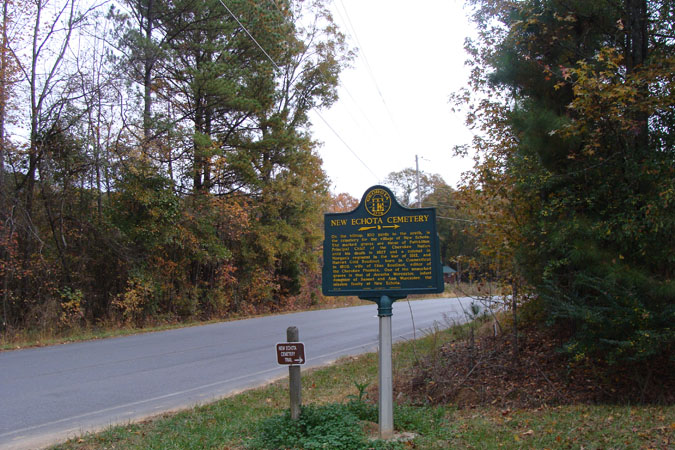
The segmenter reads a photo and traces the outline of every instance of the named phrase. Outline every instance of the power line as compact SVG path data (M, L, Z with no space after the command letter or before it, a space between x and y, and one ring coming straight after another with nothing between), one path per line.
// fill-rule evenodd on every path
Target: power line
M381 136L379 132L366 113L366 112L349 90L346 85L341 85L342 89L343 88L354 103L362 115L368 123L374 132L379 136ZM324 69L319 69L322 70Z
M398 132L399 128L387 103L380 89L371 67L364 48L360 42L358 35L347 10L342 0L339 0L345 13L347 20L345 21L351 29L354 38L361 51L359 54L363 59L370 77L374 84L377 92L381 100L396 131ZM342 16L336 4L336 11Z
M357 154L345 141L333 128L319 112L316 109L315 112L317 115L340 140L345 146L378 181L379 178L373 171Z
M351 92L346 85L342 84L341 87L347 94L355 104L361 114L365 119L368 123L374 132L379 135L379 131L375 127L363 108L359 103L356 98ZM280 13L284 14L278 4L277 0L271 0L276 8ZM320 65L316 68L325 76L329 76ZM358 123L352 114L352 117L357 124ZM336 9L338 13L342 17L339 10Z
M271 57L265 50L252 35L249 31L239 20L227 6L222 0L218 0L221 4L228 12L231 16L239 25L246 33L264 54L270 61L278 71L281 71L280 67L276 63Z
M313 110L317 115L328 127L367 170L374 176L377 181L379 178L373 171L357 154L346 142L341 136L328 122L319 112L317 108ZM269 54L265 50L233 13L222 0L218 0L230 15L239 25L264 54L267 58L279 72L281 69ZM276 2L273 2L279 11L282 12Z
M445 216L439 216L437 215L436 217L441 219L455 221L472 223L473 224L488 224L488 222L472 220L464 219L453 218Z

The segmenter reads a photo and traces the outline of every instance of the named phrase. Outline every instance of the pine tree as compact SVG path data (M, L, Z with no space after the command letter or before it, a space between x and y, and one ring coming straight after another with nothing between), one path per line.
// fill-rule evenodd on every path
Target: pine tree
M494 94L490 100L481 100L470 119L486 131L480 142L484 151L473 183L490 199L502 199L491 221L498 224L501 216L521 226L510 226L515 272L524 275L543 299L548 319L567 329L571 337L565 346L574 357L598 356L610 362L635 361L668 355L675 339L675 293L672 282L675 248L670 237L675 231L675 212L672 200L674 148L670 139L664 137L673 124L673 49L666 30L672 29L672 5L668 2L649 2L642 0L584 2L580 1L534 0L522 2L479 2L476 17L481 25L483 40L472 48L476 65L474 87ZM502 23L490 31L495 18Z

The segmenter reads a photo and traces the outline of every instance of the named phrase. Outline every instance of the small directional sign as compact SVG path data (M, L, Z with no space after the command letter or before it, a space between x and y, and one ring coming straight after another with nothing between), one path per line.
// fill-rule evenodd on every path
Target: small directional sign
M277 343L276 345L277 361L279 365L300 365L305 364L305 356L304 343L298 342L288 342L284 343Z

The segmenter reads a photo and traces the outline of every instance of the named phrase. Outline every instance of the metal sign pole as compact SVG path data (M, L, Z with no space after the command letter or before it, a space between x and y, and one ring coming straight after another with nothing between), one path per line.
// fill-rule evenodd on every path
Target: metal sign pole
M328 213L324 215L324 226L325 236L323 249L324 261L322 272L322 293L328 296L354 295L377 303L379 320L379 414L380 436L384 440L393 437L392 334L392 303L411 294L434 293L443 292L444 286L439 243L436 227L436 210L432 208L407 208L400 205L389 188L377 184L366 190L357 208L352 211L343 213Z
M393 300L387 296L382 296L378 303L379 331L379 431L380 439L389 439L393 437L393 399L392 376L392 330L391 321Z

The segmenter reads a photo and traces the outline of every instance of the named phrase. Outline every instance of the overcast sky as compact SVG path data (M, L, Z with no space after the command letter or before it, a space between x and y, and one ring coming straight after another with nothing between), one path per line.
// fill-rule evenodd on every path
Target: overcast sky
M324 143L320 150L324 168L330 179L333 193L346 192L359 199L368 187L380 183L391 172L415 166L415 155L419 156L420 170L441 175L451 187L458 184L462 172L471 169L473 161L452 156L452 146L471 142L471 135L464 125L462 115L452 113L448 98L451 93L466 85L468 74L463 43L472 30L461 0L418 0L414 2L398 0L332 0L331 6L335 19L353 46L359 48L359 54L352 67L341 75L340 100L330 109L312 115L314 138Z

